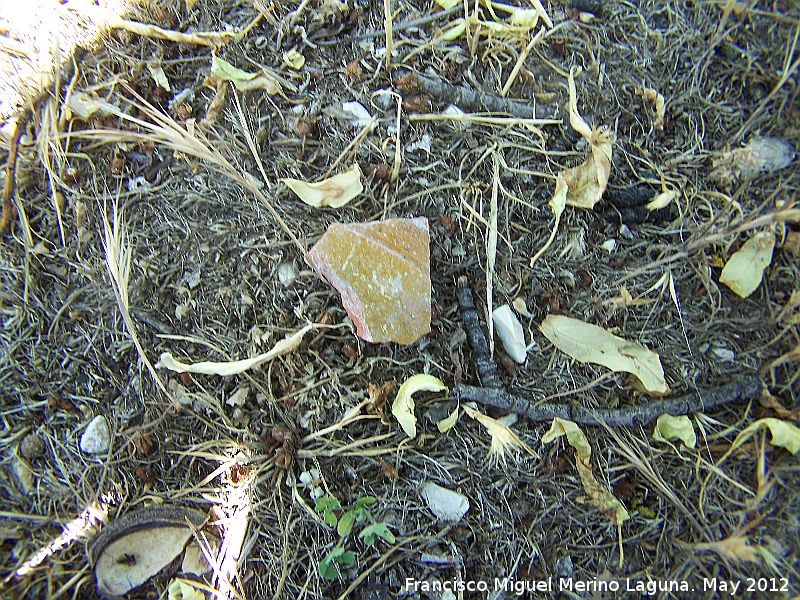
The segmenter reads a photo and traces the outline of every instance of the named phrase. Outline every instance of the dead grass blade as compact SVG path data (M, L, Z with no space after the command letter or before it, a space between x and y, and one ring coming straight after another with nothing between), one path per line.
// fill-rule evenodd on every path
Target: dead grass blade
M628 460L630 464L652 484L654 488L675 506L680 512L684 514L698 532L704 532L707 539L711 538L708 528L703 526L664 480L659 472L653 467L651 459L641 450L640 445L649 445L647 441L637 440L630 434L631 440L624 439L620 433L607 425L602 424L615 441L617 451Z
M780 562L766 547L759 545L751 545L746 534L758 521L747 524L733 532L730 536L719 541L693 544L686 544L676 540L678 545L696 552L714 552L724 560L736 563L749 562L753 563L762 561L776 573L782 572L779 567Z
M134 106L148 117L150 121L138 118L117 109L112 109L113 114L124 121L139 127L142 131L137 131L96 129L73 132L72 137L94 140L103 143L139 141L155 142L177 152L193 156L208 163L213 169L225 175L252 193L264 205L302 254L307 260L307 250L264 194L252 180L244 176L206 137L195 125L193 120L187 121L186 128L160 111L132 90L127 88L136 100ZM250 151L256 154L253 146ZM259 163L259 157L254 158Z
M179 410L180 404L168 391L145 352L141 344L134 324L130 314L128 288L130 276L131 255L131 249L128 244L122 211L118 210L115 203L113 211L113 224L109 222L107 214L103 211L103 242L106 258L106 267L112 282L112 286L118 306L129 334L139 355L162 393L170 400L174 409Z

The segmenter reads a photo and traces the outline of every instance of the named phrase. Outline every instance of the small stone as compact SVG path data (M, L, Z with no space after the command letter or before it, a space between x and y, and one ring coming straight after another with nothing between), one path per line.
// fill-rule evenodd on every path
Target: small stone
M44 442L38 434L31 433L25 436L21 441L19 445L19 452L22 457L27 460L33 460L39 457L44 453L45 447Z
M438 518L445 521L454 522L460 521L469 509L469 501L467 497L457 492L452 491L442 487L432 482L424 482L419 488L419 494L425 501L428 507L434 514Z
M82 452L90 455L103 453L108 451L110 440L110 435L107 421L104 416L98 415L88 424L80 440L80 448Z
M297 270L292 262L287 261L279 264L277 270L278 279L283 286L288 288L292 286L298 277L298 273Z
M371 343L394 342L410 344L430 332L431 312L431 288L428 220L424 218L408 219L390 219L378 222L343 224L334 222L309 253L311 265L341 294L343 306L354 323L358 336Z
M495 332L502 343L505 350L511 358L519 364L523 364L526 359L527 352L522 325L512 311L509 305L505 304L493 311L492 318Z

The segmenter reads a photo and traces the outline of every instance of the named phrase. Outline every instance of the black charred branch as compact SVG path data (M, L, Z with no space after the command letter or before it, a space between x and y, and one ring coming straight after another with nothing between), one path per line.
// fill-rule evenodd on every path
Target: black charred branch
M489 348L482 330L470 288L465 276L458 279L457 294L466 332L472 346L481 386L457 385L453 390L453 397L460 401L472 401L517 414L534 421L547 421L557 417L570 420L582 425L641 426L656 420L661 414L684 415L689 413L707 411L717 407L754 398L760 395L762 387L760 379L756 376L749 376L739 381L717 388L701 390L674 398L655 401L637 406L611 410L587 408L579 405L565 405L544 403L538 404L533 401L510 394L503 388L494 362L489 355Z
M754 375L718 388L701 390L674 398L656 401L637 406L608 410L591 409L578 405L537 404L532 401L510 394L503 389L458 385L453 389L453 396L460 401L473 401L523 416L533 421L548 421L556 417L570 420L582 425L641 426L656 420L661 414L683 415L695 412L704 412L717 407L753 398L761 393L761 380Z

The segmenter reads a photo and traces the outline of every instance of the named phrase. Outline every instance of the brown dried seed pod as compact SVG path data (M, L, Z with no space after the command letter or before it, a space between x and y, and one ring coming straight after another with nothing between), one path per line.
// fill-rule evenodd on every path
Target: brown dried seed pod
M292 439L292 433L290 429L284 426L274 426L271 432L271 436L274 441L280 443L284 443L288 439Z
M33 460L41 456L45 450L44 442L38 434L32 433L25 436L21 441L19 445L19 453L25 460Z

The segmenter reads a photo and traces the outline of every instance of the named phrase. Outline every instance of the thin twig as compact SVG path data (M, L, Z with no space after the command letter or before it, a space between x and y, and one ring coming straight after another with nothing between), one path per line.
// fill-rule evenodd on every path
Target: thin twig
M483 92L472 90L463 86L457 86L414 73L413 77L417 88L422 92L443 101L449 102L464 110L475 110L509 114L523 119L537 118L548 119L555 118L551 111L545 111L541 108ZM396 79L401 73L395 71L394 78ZM412 83L410 87L414 87Z
M679 397L651 402L638 406L611 410L593 409L578 405L542 404L510 394L503 388L494 362L489 355L489 349L480 324L470 288L465 277L460 277L458 283L457 294L466 332L472 346L479 378L483 387L456 385L452 395L459 401L473 401L523 416L533 421L548 421L556 417L570 420L582 425L631 426L641 426L653 421L663 414L682 415L694 412L703 412L724 405L751 399L760 395L762 388L761 380L754 375L721 387L693 392Z

